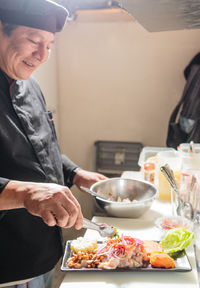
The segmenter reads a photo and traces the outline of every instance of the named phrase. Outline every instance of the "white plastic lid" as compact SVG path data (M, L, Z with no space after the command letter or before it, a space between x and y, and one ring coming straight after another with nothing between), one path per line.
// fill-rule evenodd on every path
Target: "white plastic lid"
M156 154L163 151L176 151L175 149L166 147L153 147L147 146L143 148L141 152L139 157L138 164L141 168L142 167L144 163L145 163L148 158L158 155Z

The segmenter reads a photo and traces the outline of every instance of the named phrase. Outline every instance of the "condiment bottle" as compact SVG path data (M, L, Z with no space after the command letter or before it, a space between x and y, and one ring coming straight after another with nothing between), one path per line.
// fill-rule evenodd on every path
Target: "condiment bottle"
M144 180L148 181L154 184L155 182L155 163L147 162L145 163L144 164Z

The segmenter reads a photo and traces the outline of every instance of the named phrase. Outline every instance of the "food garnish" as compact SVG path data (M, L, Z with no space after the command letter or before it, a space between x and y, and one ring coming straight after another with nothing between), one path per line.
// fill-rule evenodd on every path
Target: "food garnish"
M188 247L194 237L194 234L190 232L183 228L176 228L169 230L166 235L161 241L162 246L165 252L168 253L172 253L180 251Z
M173 268L175 267L175 263L173 258L168 255L167 253L163 252L153 252L150 256L150 262L153 267L165 268L168 269Z
M109 238L111 238L111 239L115 238L120 239L119 233L116 227L114 225L113 228L115 232L115 234Z

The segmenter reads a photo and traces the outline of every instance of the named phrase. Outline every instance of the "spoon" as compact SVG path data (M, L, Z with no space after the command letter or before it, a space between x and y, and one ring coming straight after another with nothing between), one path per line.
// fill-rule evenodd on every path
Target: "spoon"
M191 217L194 222L197 216L198 199L197 194L197 190L195 189L195 185L197 180L195 176L193 174L192 177L189 190L187 194L187 202L189 202L190 203L192 207L191 216Z
M175 192L177 196L178 200L179 205L180 203L180 208L178 204L177 211L178 216L181 208L182 210L182 204L181 202L182 200L180 196L180 192L174 176L173 172L167 163L165 166L161 166L160 169L161 171L168 181L171 187ZM172 215L175 216L175 214L174 199L173 194L171 189L171 199L172 211Z
M167 163L165 166L161 166L160 169L163 174L166 178L170 184L172 188L175 192L177 196L178 202L178 206L176 210L178 215L181 215L183 210L186 210L184 214L184 216L190 220L193 218L193 213L194 215L193 209L191 203L183 201L183 200L181 197L180 191L177 184L173 171L171 169ZM173 198L172 200L172 206L173 204ZM173 215L175 214L173 210Z
M80 190L81 189L86 192L93 196L106 200L108 200L106 198L91 190L83 186L80 186Z
M111 237L115 235L116 233L115 229L111 226L108 225L104 223L105 224L98 224L91 221L85 218L83 220L83 228L91 229L94 230L98 231L101 236L104 237Z
M189 144L189 151L190 153L194 153L195 152L194 147L194 142L192 140Z

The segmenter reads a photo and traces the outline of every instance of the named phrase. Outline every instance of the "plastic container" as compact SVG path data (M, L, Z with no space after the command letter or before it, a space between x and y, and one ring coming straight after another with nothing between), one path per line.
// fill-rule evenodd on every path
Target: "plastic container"
M194 191L190 191L191 189L191 183L192 177L193 175L197 177L199 180L200 170L200 144L198 143L193 143L192 146L192 152L191 149L191 144L187 143L182 143L178 148L178 150L182 159L181 172L181 184L180 189L183 200L188 201L189 198L191 198L191 193Z
M170 151L176 151L175 149L166 147L144 147L141 152L139 157L138 164L141 167L143 167L144 163L151 157L152 157L156 156L159 152Z
M181 144L177 147L178 151L185 153L191 152L190 151L190 143L183 143ZM200 153L200 143L193 143L192 146L193 144L194 153Z
M179 216L166 216L158 218L155 222L156 227L157 227L162 230L167 231L171 229L178 228L183 228L191 232L193 231L193 222L183 217Z
M181 166L182 160L179 153L175 150L173 151L169 151L159 152L158 155L158 187L159 199L164 200L170 201L171 199L171 189L170 185L165 177L160 170L160 167L165 165L168 164L173 171L175 178L179 186L180 182Z
M138 164L141 168L142 176L143 179L152 183L158 186L158 178L157 174L158 168L158 160L157 155L159 152L168 151L175 151L175 149L166 147L144 147L141 152L140 155L139 159Z

